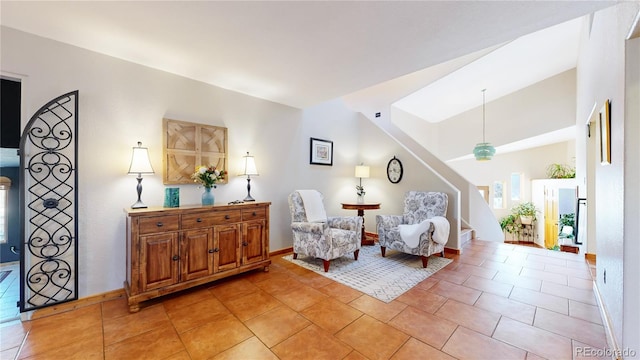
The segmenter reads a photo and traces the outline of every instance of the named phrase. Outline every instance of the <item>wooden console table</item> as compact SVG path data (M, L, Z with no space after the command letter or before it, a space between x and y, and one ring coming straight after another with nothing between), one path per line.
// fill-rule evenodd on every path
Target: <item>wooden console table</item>
M357 210L357 215L363 218L361 236L361 245L374 245L374 241L366 239L365 231L364 218L364 210L375 210L380 209L380 203L361 203L363 204L355 203L341 203L343 209L352 210Z
M130 312L137 312L140 308L140 302L244 272L260 268L267 272L271 262L269 255L269 210L270 202L252 202L235 205L195 206L183 206L175 208L124 209L126 215L127 269L124 285Z

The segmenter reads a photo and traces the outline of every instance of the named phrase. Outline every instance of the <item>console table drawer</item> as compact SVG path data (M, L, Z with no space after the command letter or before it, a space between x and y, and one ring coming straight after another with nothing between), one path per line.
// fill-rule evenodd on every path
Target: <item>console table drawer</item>
M182 229L192 229L196 228L209 227L214 225L218 222L218 218L210 212L205 213L186 214L182 216L182 221L181 223Z
M256 219L266 219L266 210L265 206L260 208L252 209L243 209L242 212L242 220L245 221Z
M146 234L159 232L174 231L179 229L179 215L170 215L166 216L141 217L139 221L139 230L140 234Z
M222 224L227 224L240 222L242 220L241 211L239 210L232 211L214 212L211 216L215 224L219 225Z

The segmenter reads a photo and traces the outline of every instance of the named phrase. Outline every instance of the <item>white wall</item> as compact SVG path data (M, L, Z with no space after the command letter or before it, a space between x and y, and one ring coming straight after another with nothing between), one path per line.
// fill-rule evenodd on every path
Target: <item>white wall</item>
M356 216L355 212L341 209L340 203L356 200L354 167L361 162L372 166L371 179L363 179L368 201L383 201L383 211L392 210L402 202L388 190L400 188L386 181L386 162L392 153L402 157L407 169L402 184L409 186L419 182L422 172L418 163L399 151L399 146L370 122L346 107L339 98L302 110L258 99L11 29L2 27L1 73L23 79L23 126L38 108L54 97L75 89L79 89L79 218L79 296L83 297L121 288L125 277L125 217L123 210L136 201L135 178L127 175L132 148L138 140L148 147L156 175L144 177L142 199L149 206L162 206L165 187L162 182L162 119L167 118L228 127L230 182L215 189L216 204L246 197L246 178L237 176L242 157L248 150L254 155L260 175L251 180L251 193L256 201L271 201L270 251L292 247L288 194L295 189L314 188L323 192L328 214ZM309 165L309 137L331 140L334 146L333 166ZM180 190L181 204L199 204L202 190L195 185L181 185ZM367 212L367 231L375 231L375 212Z
M606 99L611 100L611 164L606 166L582 162L577 164L579 178L588 178L586 171L591 167L595 169L594 188L595 196L587 199L589 208L596 209L595 215L591 214L588 222L596 225L595 234L597 245L597 286L603 298L605 307L612 321L614 334L620 346L633 348L636 352L640 351L640 321L637 310L638 299L632 289L637 283L638 273L637 261L640 256L637 245L638 233L629 234L625 228L637 222L639 213L625 212L625 203L638 201L639 185L638 180L629 169L638 167L638 159L627 158L626 152L637 153L639 139L638 134L626 133L628 124L637 124L638 117L625 119L625 39L640 8L640 2L626 2L595 13L590 29L585 29L580 46L577 77L578 86L576 124L583 127L595 103L598 111ZM586 137L578 137L578 158L600 160L586 154L588 147ZM623 310L633 308L634 312L630 313ZM635 284L627 282L635 277ZM633 86L638 87L637 80ZM605 270L607 275L604 282Z
M304 111L240 94L7 28L2 27L1 73L24 79L23 127L38 108L54 97L75 89L79 89L79 157L78 162L79 220L79 296L83 297L121 288L125 277L125 216L122 210L136 201L135 178L127 175L132 146L138 141L149 147L151 161L157 175L144 177L142 199L149 206L162 206L165 187L162 183L162 118L168 118L227 127L229 139L230 182L215 189L216 204L246 197L246 178L236 176L242 156L248 151L255 155L260 175L252 180L252 196L259 201L271 201L271 251L292 246L287 195L296 188L317 188L325 193L329 212L340 212L339 202L346 198L353 199L355 180L352 170L358 160L358 116L337 101L328 102ZM309 137L327 138L334 141L334 167L309 165ZM195 185L182 185L180 189L181 204L199 204L202 190Z
M640 157L640 106L640 55L640 23L636 23L636 30L633 39L626 42L626 74L625 153L625 213L624 278L625 296L623 312L627 320L623 325L623 344L629 348L640 349L640 309L634 299L640 299L640 260L640 241L637 240L640 233L640 224L637 220L640 213L640 188L637 181L640 177L640 168L638 164Z

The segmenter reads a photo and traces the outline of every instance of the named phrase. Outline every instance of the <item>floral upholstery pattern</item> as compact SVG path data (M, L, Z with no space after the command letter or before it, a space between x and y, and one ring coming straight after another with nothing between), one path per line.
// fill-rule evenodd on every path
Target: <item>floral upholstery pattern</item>
M432 239L435 225L431 224L428 230L420 236L419 245L414 248L407 246L405 242L401 239L398 225L403 224L416 224L436 216L446 216L446 212L448 204L448 197L446 193L438 192L409 191L405 194L403 215L376 215L376 222L377 232L382 254L383 257L387 248L403 252L408 254L419 255L423 257L423 266L426 267L427 257L436 253L442 253L444 250L444 244L439 244Z
M344 217L328 217L327 223L308 222L302 198L298 192L295 191L289 195L288 200L292 221L291 226L293 234L293 245L294 259L299 254L319 258L324 260L324 264L325 272L328 271L330 260L341 257L349 253L353 253L356 260L361 244L362 218L358 216Z

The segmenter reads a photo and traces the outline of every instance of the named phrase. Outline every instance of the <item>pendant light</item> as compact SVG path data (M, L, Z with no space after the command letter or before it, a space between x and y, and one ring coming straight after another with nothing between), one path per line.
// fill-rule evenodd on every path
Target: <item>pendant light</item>
M496 151L494 147L489 143L485 142L485 93L486 89L482 89L483 97L483 138L482 143L478 143L474 148L473 153L477 161L486 161L491 160Z

